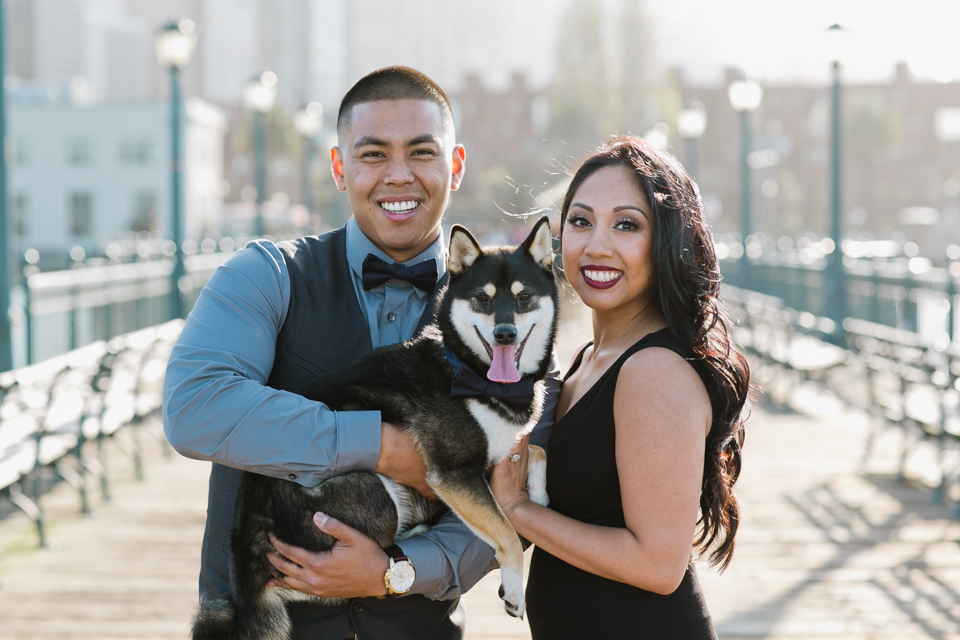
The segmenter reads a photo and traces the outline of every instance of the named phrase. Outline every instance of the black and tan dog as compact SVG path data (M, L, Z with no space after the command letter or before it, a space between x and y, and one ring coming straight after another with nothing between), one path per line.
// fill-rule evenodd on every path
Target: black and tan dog
M540 418L557 323L558 295L552 264L552 243L547 218L542 218L521 246L482 249L467 230L456 225L451 231L448 268L451 278L439 306L438 323L411 341L374 350L355 363L312 382L302 393L337 410L379 410L384 421L397 424L415 438L427 464L427 483L469 528L494 548L501 568L502 594L508 614L523 616L522 549L518 536L494 500L486 480L486 470L506 457L520 437L530 431ZM336 540L316 528L312 515L321 510L372 537L385 550L393 545L395 539L434 521L441 507L383 476L355 471L308 488L284 480L246 473L240 488L231 562L232 600L203 601L194 624L194 638L289 638L290 624L284 602L302 600L334 603L266 584L276 571L265 556L272 550L268 532L287 543L315 551L330 549ZM544 452L531 446L530 469L531 498L546 505Z

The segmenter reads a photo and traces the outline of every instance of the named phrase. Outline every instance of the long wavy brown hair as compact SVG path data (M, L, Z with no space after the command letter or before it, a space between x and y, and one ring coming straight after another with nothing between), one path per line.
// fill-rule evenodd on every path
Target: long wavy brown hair
M711 233L705 218L701 199L696 185L674 157L633 136L614 136L585 160L576 171L566 192L561 211L561 234L573 197L585 180L604 166L621 166L629 171L648 200L653 220L653 243L652 254L655 294L669 329L694 355L693 365L698 369L707 389L712 405L712 425L707 437L697 535L693 543L699 552L707 554L710 563L723 572L732 558L740 516L739 504L732 490L740 474L746 408L751 389L748 363L731 340L725 308L719 297L721 276Z

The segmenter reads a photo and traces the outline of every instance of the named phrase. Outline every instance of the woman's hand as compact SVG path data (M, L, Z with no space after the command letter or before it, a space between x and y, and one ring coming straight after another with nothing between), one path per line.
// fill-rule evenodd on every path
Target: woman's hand
M489 482L492 492L508 519L511 519L514 510L530 502L528 491L528 442L529 436L524 436L514 447L506 458L493 468ZM515 456L519 456L518 460L514 462Z

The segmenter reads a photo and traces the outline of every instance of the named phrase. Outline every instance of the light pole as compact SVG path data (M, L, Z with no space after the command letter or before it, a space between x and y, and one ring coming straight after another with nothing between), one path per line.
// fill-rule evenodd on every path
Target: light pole
M180 291L180 281L185 275L184 257L182 249L184 230L182 215L182 165L180 147L182 134L180 117L182 112L179 71L188 64L196 47L197 38L196 27L191 20L181 20L162 27L155 38L155 51L160 64L169 68L171 77L171 228L175 245L174 264L171 276L172 314L177 318L185 318L185 307Z
M830 58L832 79L831 96L830 169L831 169L830 190L831 236L834 242L834 250L829 256L827 278L827 299L828 315L840 328L846 314L845 283L842 244L842 222L841 157L841 106L840 61L847 38L847 30L839 24L833 24L825 30L825 38Z
M678 112L676 120L677 131L681 137L685 139L685 156L687 173L694 179L696 178L698 161L697 147L699 138L703 135L707 122L707 117L704 105L698 101L692 101L688 106Z
M750 114L758 108L762 100L763 92L761 85L757 81L745 80L736 80L729 85L728 92L730 102L735 111L740 113L741 123L741 224L744 244L753 231L752 224L752 203L751 170L748 163L748 158L751 151L751 131Z
M306 107L295 114L293 123L295 128L301 137L303 145L302 172L302 191L303 203L309 213L313 214L313 207L312 196L309 183L309 168L311 164L313 144L313 140L322 128L324 122L322 105L318 102L310 102Z
M10 295L10 274L8 236L6 153L0 153L0 372L12 369L12 354L11 329L9 317ZM4 2L0 1L0 150L6 150L6 118L5 63L4 50L6 41L4 27Z
M258 237L264 234L263 218L263 202L265 201L266 183L265 119L265 115L271 111L276 103L277 93L277 75L271 71L266 71L261 74L253 77L245 84L243 94L244 103L254 114L254 186L256 190L256 208L253 232L253 236Z

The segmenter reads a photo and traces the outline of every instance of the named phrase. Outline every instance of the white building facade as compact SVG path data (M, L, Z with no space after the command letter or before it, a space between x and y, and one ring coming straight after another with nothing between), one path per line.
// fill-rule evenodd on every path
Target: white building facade
M20 254L34 248L44 255L65 256L77 245L90 254L98 238L113 237L129 232L158 231L171 238L171 117L169 103L103 104L84 108L56 105L13 103L8 110L8 136L13 146L9 166L10 238ZM182 119L182 208L186 238L218 234L222 224L223 152L226 118L220 109L198 98L185 100Z

